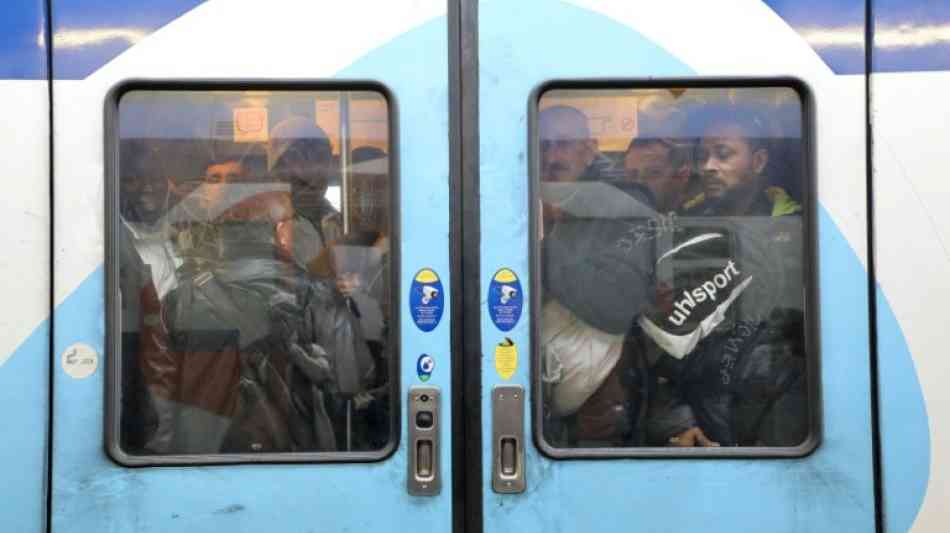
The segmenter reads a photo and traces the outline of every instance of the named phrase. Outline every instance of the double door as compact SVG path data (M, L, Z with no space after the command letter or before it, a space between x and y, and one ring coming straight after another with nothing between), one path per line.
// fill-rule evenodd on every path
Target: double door
M876 520L871 446L865 205L842 204L837 191L864 188L864 86L833 75L764 5L631 8L626 2L530 2L346 4L320 7L280 1L263 7L213 1L185 10L97 68L53 81L55 247L50 521L53 531L468 530L871 530ZM732 185L723 138L748 150L744 178L761 186L742 208L725 209ZM746 41L749 31L786 64L777 65ZM680 23L721 20L715 31L705 24L683 33Z

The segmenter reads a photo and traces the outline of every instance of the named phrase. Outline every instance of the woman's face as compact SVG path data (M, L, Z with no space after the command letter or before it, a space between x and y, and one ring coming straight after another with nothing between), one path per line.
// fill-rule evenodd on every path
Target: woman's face
M767 162L768 154L764 148L753 149L746 132L738 125L719 125L709 129L703 139L701 146L701 166L703 187L707 198L719 198L739 186L750 184L761 174Z

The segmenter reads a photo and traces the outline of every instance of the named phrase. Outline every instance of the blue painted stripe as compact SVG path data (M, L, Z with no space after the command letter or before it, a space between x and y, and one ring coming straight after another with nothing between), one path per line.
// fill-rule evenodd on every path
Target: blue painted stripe
M118 3L108 0L57 0L54 4L54 33L66 35L97 30L134 30L142 35L151 33L192 9L205 0L143 0L133 3ZM41 79L46 77L44 50L37 37L44 29L43 4L42 0L21 0L0 21L0 79ZM851 33L865 25L864 0L763 0L793 28L805 35L816 30ZM83 79L134 44L129 38L105 33L98 39L93 39L85 44L57 47L54 59L54 71L57 79ZM930 44L894 46L880 40L875 45L874 70L880 72L950 70L950 42L937 40ZM924 26L946 26L950 21L950 3L925 0L877 0L874 4L874 21L877 31L901 26L904 30L923 31ZM859 74L864 72L864 47L860 45L810 44L836 74Z
M808 37L818 31L825 32L845 32L860 37L860 45L838 46L824 44L812 40L809 44L827 65L837 74L863 74L865 70L865 51L863 37L865 18L865 0L762 0L808 41Z
M0 20L0 79L47 79L45 39L46 21L44 4L43 0L10 0L4 3L4 10Z
M54 57L53 70L55 79L83 79L135 44L135 35L141 36L148 35L201 4L205 0L140 0L129 2L118 2L114 0L55 0L53 6ZM231 38L225 28L214 28L208 30L218 32L221 38Z
M950 70L950 40L938 33L950 30L950 2L943 0L873 0L872 5L874 40L872 67L874 72L939 71ZM794 29L803 35L819 56L838 74L860 74L865 72L865 49L862 37L866 21L864 0L763 0Z
M873 0L874 36L873 71L880 72L931 71L950 70L950 41L937 33L950 31L950 3L946 0Z

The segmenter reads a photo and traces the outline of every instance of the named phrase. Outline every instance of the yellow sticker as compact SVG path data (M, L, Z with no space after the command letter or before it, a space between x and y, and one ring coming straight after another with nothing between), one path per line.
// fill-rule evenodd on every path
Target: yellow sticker
M515 275L513 271L507 268L502 268L494 275L494 280L500 283L509 283L514 282L518 280L517 276Z
M517 349L515 344L511 339L506 337L504 341L498 343L495 349L495 369L503 380L509 380L513 376L517 369L518 362Z
M430 269L425 268L419 271L414 280L420 283L434 283L439 281L439 277L435 272Z

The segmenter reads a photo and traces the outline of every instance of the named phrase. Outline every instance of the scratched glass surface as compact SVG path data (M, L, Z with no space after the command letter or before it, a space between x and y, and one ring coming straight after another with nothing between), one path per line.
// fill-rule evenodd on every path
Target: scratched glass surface
M173 456L313 452L363 452L383 449L393 439L390 255L391 222L389 107L380 93L347 91L221 91L135 90L122 95L118 112L116 227L120 323L118 446L131 456Z
M808 371L815 358L806 350L806 192L801 99L792 88L669 88L651 89L553 89L541 95L537 117L539 217L536 243L540 260L539 362L542 388L542 438L554 448L704 447L796 447L808 439L811 423Z

